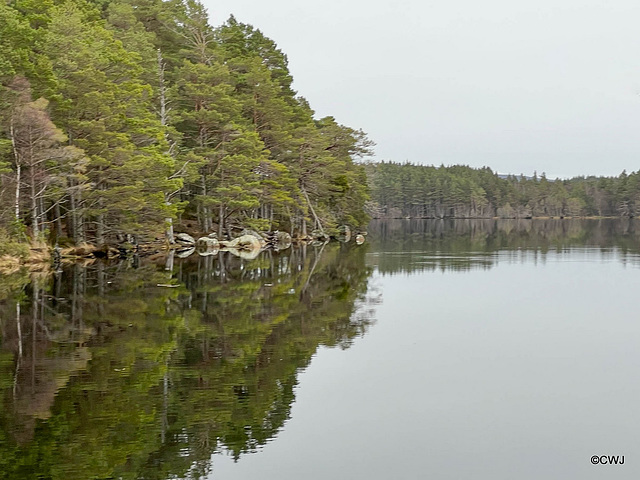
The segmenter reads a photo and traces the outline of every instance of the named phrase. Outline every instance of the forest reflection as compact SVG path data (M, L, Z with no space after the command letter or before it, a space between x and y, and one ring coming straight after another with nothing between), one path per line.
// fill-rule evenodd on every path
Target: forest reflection
M369 238L372 252L367 263L375 267L382 275L434 270L447 271L461 271L492 268L500 261L521 262L532 260L544 262L549 254L560 254L581 249L586 254L596 254L602 256L615 256L625 263L640 265L640 220L631 218L579 219L556 219L412 220L379 220L371 222L369 229Z
M640 225L636 219L574 220L397 220L372 222L365 246L336 243L265 253L250 261L226 253L207 257L159 258L154 262L135 259L121 263L72 264L57 272L21 272L0 277L0 479L134 479L203 478L212 471L212 454L224 452L237 460L275 438L289 418L299 376L320 346L347 348L370 327L378 297L371 280L375 268L382 275L429 271L462 271L492 267L501 262L529 262L571 253L572 262L584 255L601 255L640 266Z
M134 261L112 264L72 265L59 272L30 274L23 272L0 278L0 478L85 480L89 478L157 479L205 476L210 470L211 454L225 450L236 459L273 439L289 417L298 375L320 346L346 348L372 324L372 309L376 301L368 286L372 268L365 265L366 248L335 243L319 247L304 247L279 253L266 252L251 262L222 253L215 257L158 260L158 264Z

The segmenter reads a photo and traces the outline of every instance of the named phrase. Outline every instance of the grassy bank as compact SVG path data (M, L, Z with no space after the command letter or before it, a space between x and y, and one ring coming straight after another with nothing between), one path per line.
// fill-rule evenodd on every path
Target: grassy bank
M42 265L48 265L51 259L50 247L44 242L38 241L29 243L17 241L4 231L0 230L0 275L6 275L17 272L24 266L28 266L32 269L37 269Z

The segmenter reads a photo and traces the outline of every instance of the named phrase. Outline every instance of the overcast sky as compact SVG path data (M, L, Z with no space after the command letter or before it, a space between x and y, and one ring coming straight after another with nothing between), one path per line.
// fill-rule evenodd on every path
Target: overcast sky
M221 24L232 12L239 21L254 25L275 41L288 56L295 89L310 102L318 116L333 115L340 123L363 130L377 143L375 159L431 164L466 164L476 167L487 165L501 173L545 173L552 178L585 174L612 175L640 169L640 2L636 0L430 0L398 0L394 2L370 0L325 0L314 2L295 0L205 0L213 24Z

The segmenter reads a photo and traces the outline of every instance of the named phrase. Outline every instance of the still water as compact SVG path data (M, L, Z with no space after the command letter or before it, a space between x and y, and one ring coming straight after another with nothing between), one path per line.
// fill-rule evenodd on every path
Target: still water
M0 278L0 478L17 479L341 479L631 479L640 476L640 325L636 307L640 283L640 222L634 220L402 221L372 222L365 246L338 243L263 254L253 261L224 255L181 259L67 266L62 272L21 273ZM624 455L623 465L591 465L593 455Z

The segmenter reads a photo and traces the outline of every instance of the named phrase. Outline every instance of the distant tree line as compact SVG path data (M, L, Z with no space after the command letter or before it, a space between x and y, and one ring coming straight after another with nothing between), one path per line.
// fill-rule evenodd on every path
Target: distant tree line
M196 220L201 231L222 233L230 225L237 224L257 229L282 229L303 234L314 228L330 229L340 224L361 225L368 221L363 208L368 196L364 168L353 160L370 152L371 144L362 131L342 126L331 117L316 119L308 103L294 91L286 55L257 29L230 18L223 26L212 28L203 5L195 0L17 0L0 3L0 228L15 235L105 243L126 234L171 237L176 219Z
M520 176L501 176L487 167L477 169L466 166L428 166L406 163L380 162L366 165L371 192L371 201L368 205L371 216L394 218L402 217L425 218L487 218L491 217L518 218L541 216L611 216L634 217L640 215L640 171L629 174L623 171L618 177L577 177L566 180L550 180L543 174L530 177Z

